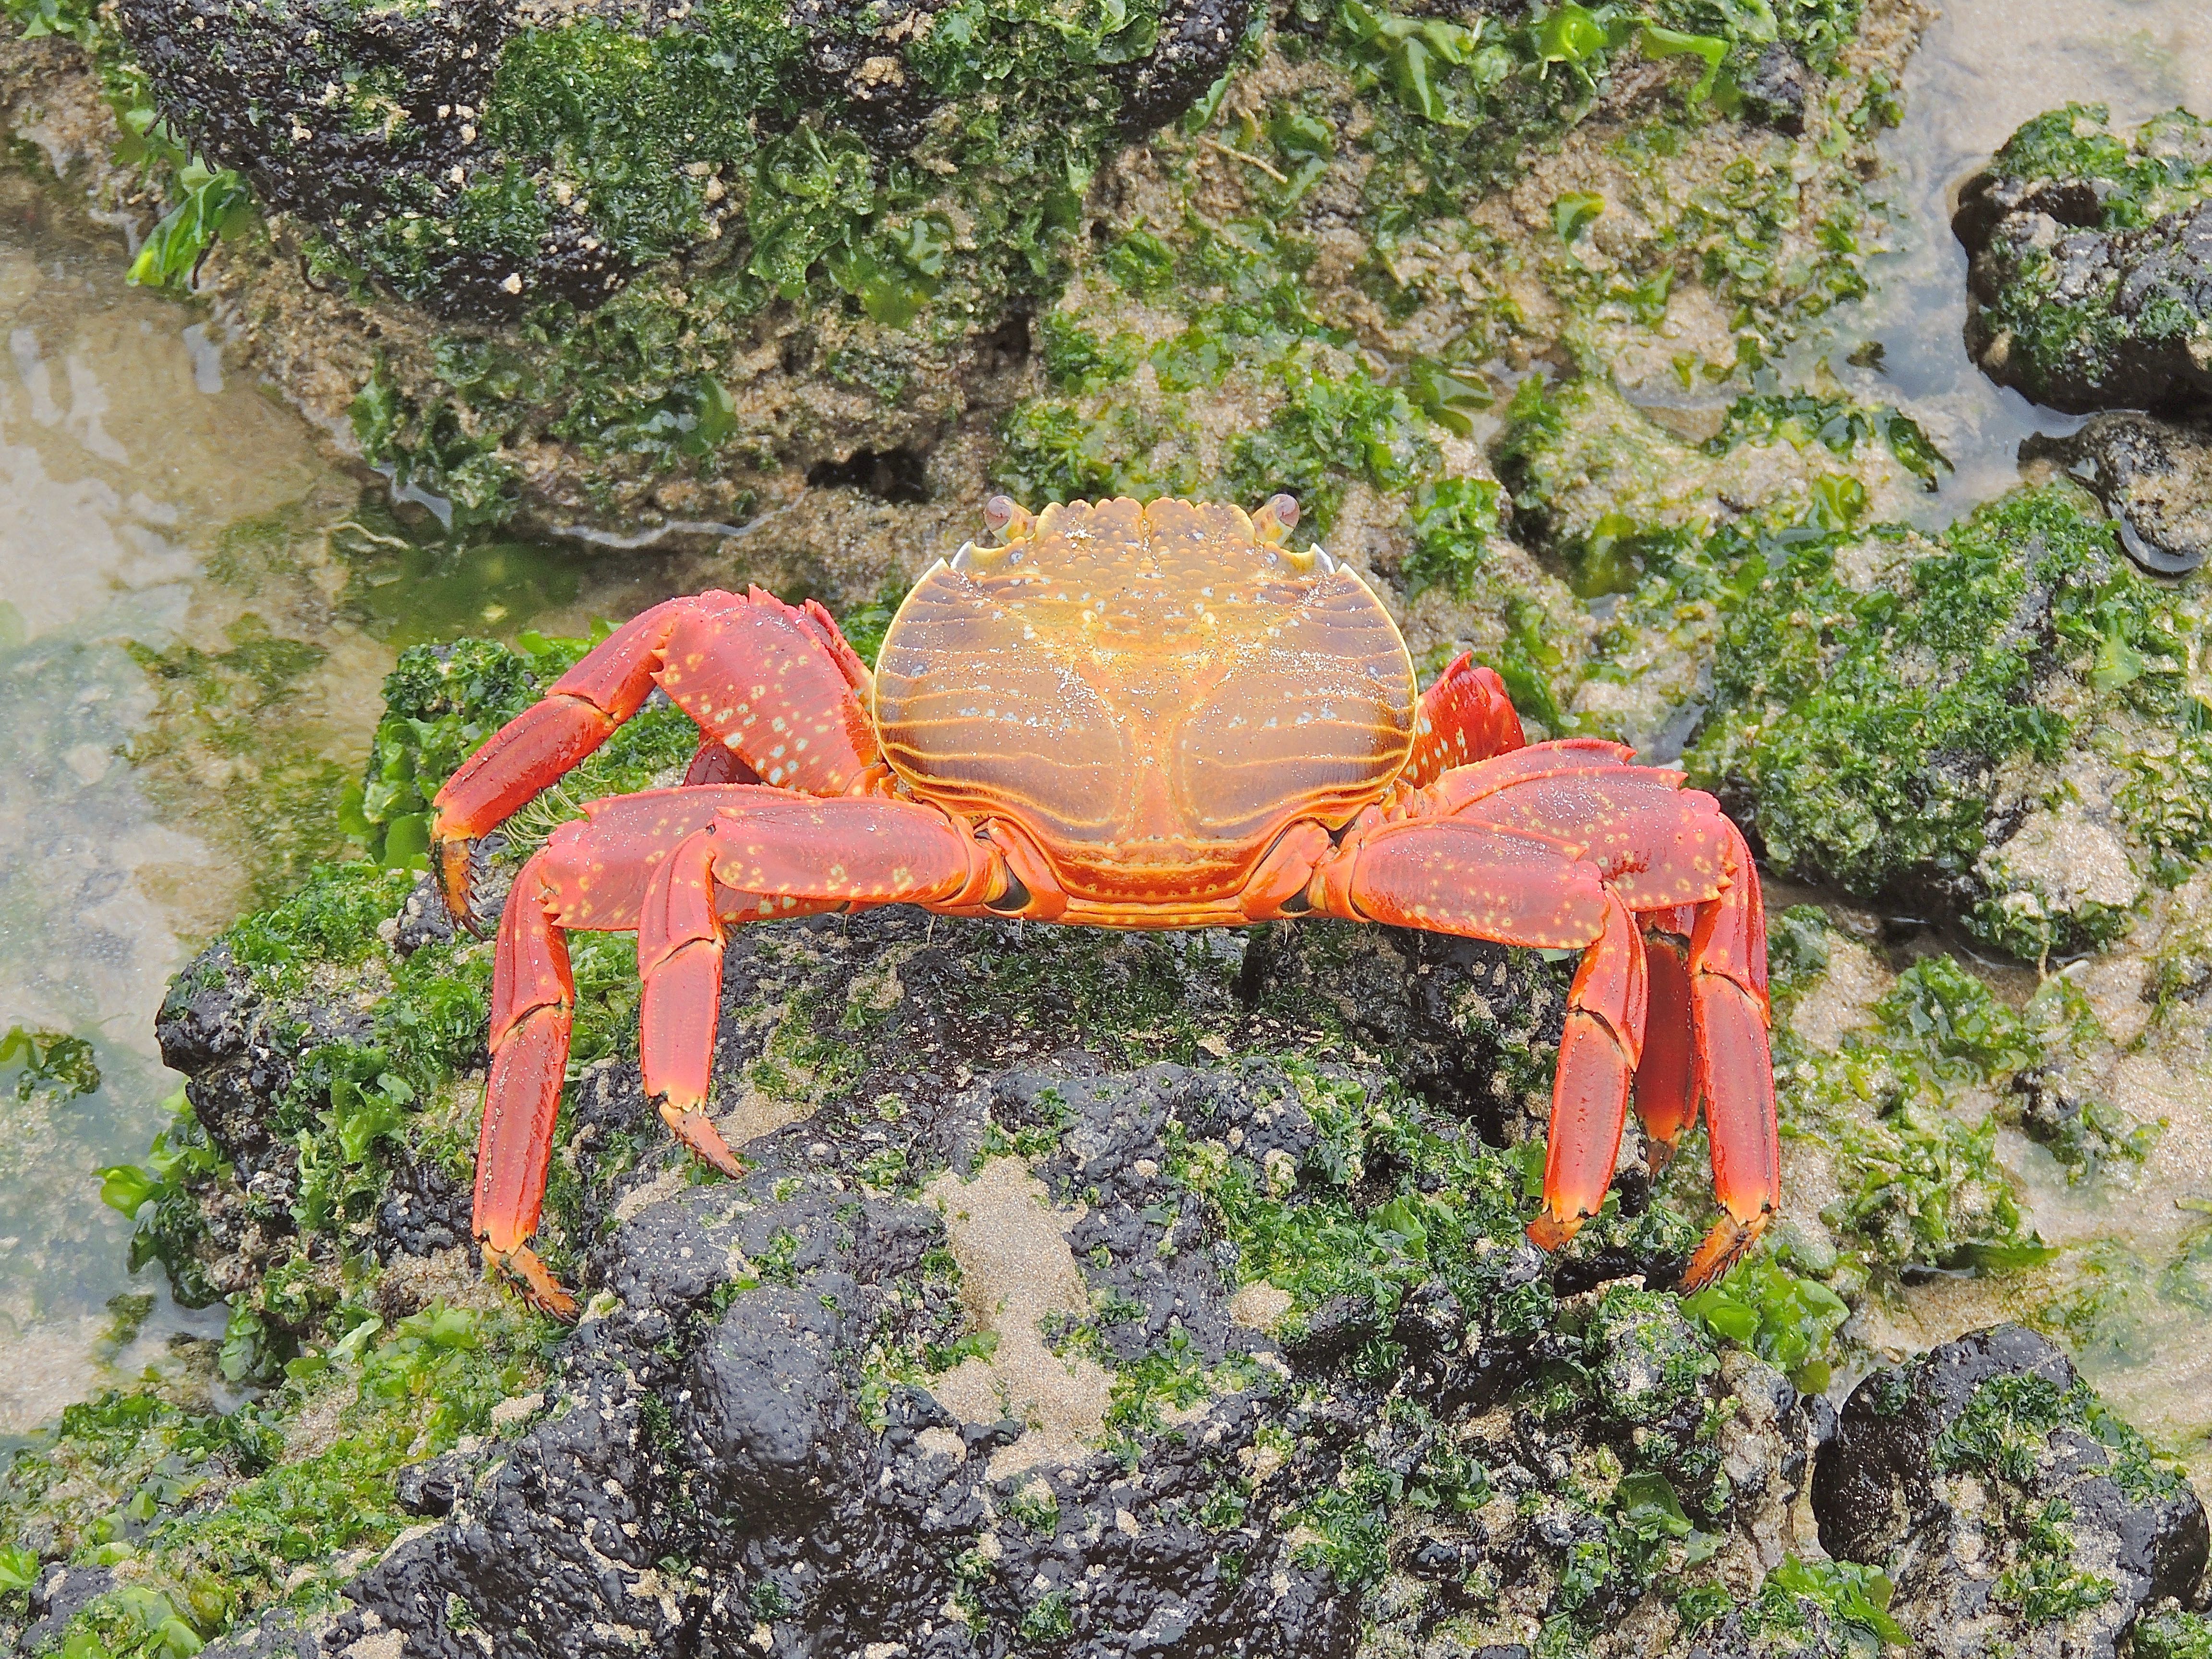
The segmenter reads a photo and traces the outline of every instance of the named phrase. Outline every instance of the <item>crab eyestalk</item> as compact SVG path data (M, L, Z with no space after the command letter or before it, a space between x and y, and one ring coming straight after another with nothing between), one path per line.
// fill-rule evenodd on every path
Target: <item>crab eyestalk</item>
M1252 516L1253 534L1255 540L1272 546L1279 546L1289 532L1295 528L1301 513L1295 497L1286 493L1279 493L1269 498Z
M982 515L988 530L1008 544L1028 539L1032 536L1036 524L1036 517L1007 495L1002 494L991 496L984 503Z

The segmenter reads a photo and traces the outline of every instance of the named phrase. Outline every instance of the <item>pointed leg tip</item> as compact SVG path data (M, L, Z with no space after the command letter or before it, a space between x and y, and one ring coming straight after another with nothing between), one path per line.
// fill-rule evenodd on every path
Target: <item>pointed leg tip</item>
M563 1323L572 1325L577 1322L580 1310L575 1298L560 1284L537 1254L524 1245L505 1253L492 1255L495 1267L511 1281L518 1295L531 1307Z
M480 844L476 839L441 837L434 841L431 851L432 864L448 915L454 924L477 939L486 937L487 929L475 906L475 892Z
M660 1109L665 1120L680 1144L729 1179L739 1179L747 1172L747 1167L732 1152L711 1120L698 1107L680 1107L663 1102Z
M1677 1294L1690 1295L1717 1283L1741 1261L1764 1231L1774 1212L1766 1210L1744 1223L1724 1212L1692 1256L1676 1287Z
M1647 1133L1645 1150L1647 1175L1656 1182L1673 1161L1679 1149L1675 1143L1651 1137Z
M1547 1252L1554 1252L1562 1248L1574 1237L1586 1218L1578 1216L1571 1219L1561 1219L1547 1208L1528 1224L1526 1231L1530 1242Z

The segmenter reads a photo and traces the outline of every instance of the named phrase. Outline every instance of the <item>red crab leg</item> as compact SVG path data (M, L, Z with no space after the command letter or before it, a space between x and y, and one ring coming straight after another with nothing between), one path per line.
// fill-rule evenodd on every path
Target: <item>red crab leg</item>
M576 1305L527 1245L540 1217L569 1042L574 993L565 939L550 913L549 854L542 850L524 866L508 900L497 938L489 1040L491 1057L477 1156L471 1231L495 1262L514 1271L524 1282L527 1300L556 1317L573 1320Z
M1456 818L1406 821L1346 836L1336 856L1323 863L1308 895L1316 910L1522 945L1586 950L1571 988L1557 1078L1545 1177L1545 1209L1530 1227L1531 1238L1547 1249L1562 1245L1601 1205L1613 1178L1632 1077L1641 1053L1649 996L1641 936L1624 901L1604 886L1595 866L1535 840Z
M641 1063L644 1089L680 1143L732 1179L744 1170L703 1109L708 1091L722 977L723 940L711 878L714 833L711 825L690 836L653 871L638 925L638 963L643 989L640 1018Z
M1620 896L1609 892L1605 933L1584 954L1571 989L1557 1073L1543 1186L1544 1208L1528 1227L1530 1240L1548 1251L1563 1246L1601 1206L1613 1178L1627 1106L1630 1081L1638 1065L1648 1010L1647 969L1641 934Z
M559 679L544 699L507 724L439 792L433 831L437 863L449 908L465 920L471 875L469 842L490 831L530 798L586 757L639 708L657 684L709 734L721 739L751 773L775 784L814 794L843 794L863 782L880 759L864 699L868 674L818 604L793 609L757 588L742 596L714 592L658 605L619 629Z
M1447 769L1482 761L1525 745L1523 732L1503 682L1492 669L1474 667L1471 653L1462 653L1422 696L1416 718L1414 743L1403 775L1406 783L1419 787L1432 781Z
M565 825L525 867L501 922L495 967L490 1069L480 1140L474 1231L493 1258L521 1276L532 1303L558 1317L574 1317L574 1303L527 1246L541 1212L568 1052L574 996L563 930L638 931L645 996L641 1015L641 1057L647 1091L683 1143L732 1174L742 1169L704 1115L720 988L723 917L742 921L898 901L948 909L986 905L1008 890L1003 860L939 809L877 797L821 801L756 785L653 791L592 804L586 821Z
M1725 1274L1758 1238L1781 1200L1778 1136L1770 1042L1765 928L1757 871L1739 831L1727 825L1729 886L1717 900L1701 908L1689 951L1690 997L1698 1063L1698 1079L1710 1132L1715 1191L1724 1213L1693 1255L1680 1284L1686 1291L1701 1288Z
M1622 745L1600 738L1579 738L1553 740L1516 749L1468 766L1455 768L1439 776L1431 791L1438 811L1448 815L1459 812L1471 804L1513 786L1549 777L1597 772L1650 771L1632 766L1634 751ZM1678 780L1680 774L1656 774Z
M719 792L727 805L654 869L639 922L639 965L645 991L641 1012L641 1060L646 1090L681 1141L727 1174L739 1173L735 1160L703 1110L709 1091L721 986L725 921L769 920L897 901L949 906L982 902L1004 884L1004 875L984 848L935 808L890 799L804 802L764 790Z
M447 904L458 921L470 918L471 842L493 830L546 786L586 758L641 706L651 691L661 648L680 611L694 600L678 599L653 607L627 622L562 676L542 700L508 721L448 779L435 798L432 836L435 861Z
M1649 914L1644 917L1649 1000L1644 1051L1635 1077L1635 1104L1645 1134L1647 1168L1655 1177L1670 1163L1681 1137L1696 1121L1698 1103L1695 1079L1695 1051L1687 957L1695 912L1686 906Z

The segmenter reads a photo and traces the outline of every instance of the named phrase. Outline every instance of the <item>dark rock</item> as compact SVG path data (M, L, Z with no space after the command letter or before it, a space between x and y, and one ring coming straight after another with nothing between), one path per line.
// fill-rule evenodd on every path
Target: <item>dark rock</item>
M447 943L455 937L454 927L435 879L426 872L420 877L392 926L389 942L396 954L404 958L426 945Z
M2141 1438L2109 1415L2057 1347L2019 1326L2007 1325L1969 1334L1895 1370L1875 1372L1856 1389L1816 1462L1812 1498L1822 1545L1835 1558L1888 1566L1898 1589L1890 1612L1932 1654L1979 1654L2006 1642L2020 1655L2114 1655L2142 1609L2162 1597L2194 1595L2207 1566L2206 1512L2185 1480L2154 1462Z
M1809 1413L1779 1376L1747 1354L1722 1358L1667 1297L1600 1276L1565 1301L1520 1229L1521 1164L1469 1150L1490 1188L1437 1193L1476 1117L1519 1126L1564 1003L1562 975L1534 957L1345 926L1120 939L885 910L735 934L727 951L716 1074L733 1094L769 1055L806 1054L846 1079L811 1115L749 1142L742 1182L669 1182L667 1138L629 1058L590 1064L572 1090L566 1237L591 1242L575 1275L588 1308L526 1426L404 1472L397 1501L431 1522L359 1577L321 1651L399 1632L408 1655L473 1656L491 1631L502 1654L858 1654L888 1640L916 1655L1350 1655L1378 1616L1413 1636L1474 1616L1497 1642L1539 1619L1662 1619L1672 1590L1618 1565L1568 1603L1567 1563L1611 1559L1607 1516L1578 1494L1598 1471L1654 1470L1755 1582L1809 1463ZM1019 1364L1097 1364L1099 1395L1145 1376L1191 1378L1188 1389L1121 1398L1106 1427L1060 1433L996 1389L1017 1362L965 1346L976 1316L945 1214L1014 1154L1043 1190L1079 1291ZM1342 1288L1273 1330L1231 1311L1267 1234L1226 1231L1198 1168L1286 1205L1468 1204L1471 1247L1407 1273L1348 1257ZM428 1243L460 1216L434 1166L398 1159L377 1229L395 1252ZM1373 1064L1308 1060L1292 1011L1318 1000L1434 1089L1437 1103L1395 1091ZM1088 1052L1099 1006L1210 1030L1190 1065ZM1376 1492L1425 1494L1411 1525L1365 1508ZM1016 1012L1002 988L1018 972L1034 989Z
M1814 83L1813 75L1790 44L1779 41L1767 47L1740 85L1747 116L1794 137L1803 132L1805 107Z
M2212 553L2212 436L2202 427L2175 424L2130 412L2097 416L2067 438L2033 435L2022 445L2023 459L2053 459L2069 466L2094 490L2117 522L2122 547L2140 567L2157 575L2180 575L2199 568Z
M376 1212L376 1250L380 1261L388 1263L397 1253L426 1258L440 1250L471 1243L471 1191L435 1164L404 1155L396 1159L390 1186Z
M441 1517L451 1513L457 1501L467 1491L477 1461L455 1452L420 1464L408 1466L399 1472L395 1485L396 1502L408 1513L422 1516Z
M2076 413L2112 409L2172 410L2203 402L2212 393L2212 131L2179 110L2155 118L2128 141L2105 133L2102 106L2069 106L2027 122L1961 191L1952 225L1971 258L1966 344L1986 374L2043 403Z
M1253 9L1249 0L1167 0L1161 7L1158 40L1152 51L1126 66L1119 78L1123 100L1120 122L1124 131L1133 135L1150 131L1176 119L1199 100L1227 69L1250 23Z
M29 1609L33 1621L21 1632L19 1651L35 1652L46 1644L58 1642L72 1618L89 1603L116 1588L117 1581L112 1569L97 1566L66 1567L58 1564L48 1566L30 1589Z

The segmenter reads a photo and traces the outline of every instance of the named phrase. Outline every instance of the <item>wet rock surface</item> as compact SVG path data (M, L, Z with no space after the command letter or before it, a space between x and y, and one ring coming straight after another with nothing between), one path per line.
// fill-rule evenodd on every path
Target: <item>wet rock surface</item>
M2032 439L2023 448L2023 459L2054 459L2070 467L2097 493L2116 520L2123 549L2143 569L2165 577L2184 574L2202 566L2212 552L2212 428L2172 423L2137 414L2102 414L2064 440Z
M486 1630L513 1652L821 1653L1322 1654L1525 1651L1571 1630L1592 1653L1833 1656L1860 1650L1885 1616L1920 1640L1971 1603L1977 1632L2032 1644L2045 1637L1929 1474L1991 1378L2026 1378L2092 1429L2021 1486L2030 1527L2060 1502L2079 1565L2118 1587L2072 1626L2116 1635L2161 1595L2191 1602L2203 1562L2203 1511L2038 1337L2000 1330L1863 1385L1841 1419L1661 1293L1693 1231L1633 1177L1613 1217L1555 1261L1520 1238L1526 1165L1484 1142L1518 1140L1540 1111L1527 1051L1555 1041L1562 981L1540 959L1480 944L1326 924L1157 939L937 919L894 909L741 932L730 943L716 1073L747 1177L702 1183L675 1158L630 1060L612 1054L584 1067L554 1247L587 1309L542 1388L499 1407L499 1434L398 1472L394 1497L416 1528L343 1584L342 1604L301 1624L289 1611L216 1653L474 1655ZM423 1201L422 1166L402 1163L373 1226ZM250 1111L214 1043L203 1073ZM1320 1026L1285 1018L1296 1007L1334 1009Z
M1080 945L1053 965L1151 1001L1171 979L1179 1006L1243 1048L1293 993L1330 986L1366 1038L1409 1054L1457 1105L1438 1115L1367 1065L1200 1049L1188 1064L1031 1043L1024 1013L976 995L1023 943L1017 925L945 922L895 910L741 934L731 947L717 1073L759 1114L760 1062L794 1048L760 1012L802 983L818 1010L875 1009L855 1041L866 1068L837 1103L750 1139L744 1182L689 1185L625 1060L592 1066L577 1090L586 1316L546 1388L513 1414L520 1437L402 1471L398 1501L432 1528L402 1543L347 1588L351 1609L314 1633L324 1654L399 1632L407 1655L472 1654L484 1629L513 1652L858 1652L890 1641L913 1653L1353 1653L1385 1596L1391 1628L1534 1638L1547 1620L1663 1631L1680 1622L1652 1584L1697 1537L1728 1584L1749 1587L1790 1551L1814 1420L1778 1372L1712 1340L1635 1274L1669 1273L1670 1252L1631 1230L1565 1273L1520 1240L1521 1159L1480 1149L1460 1109L1500 1121L1511 1053L1542 1031L1488 1015L1492 1002L1556 1027L1559 985L1543 963L1490 947L1370 930L1315 928ZM1056 1275L1076 1289L1027 1332L1013 1327ZM1382 1230L1359 1217L1395 1192Z
M1891 1613L1917 1634L1920 1652L1979 1654L2004 1641L2018 1654L2115 1654L2140 1613L2165 1598L2199 1598L2208 1561L2205 1509L2187 1485L2153 1465L2142 1439L2105 1411L2060 1350L2020 1326L2000 1326L1937 1347L1905 1368L1875 1373L1854 1390L1816 1464L1811 1498L1823 1546L1840 1559L1889 1565L1897 1583Z
M2212 140L2203 125L2185 111L2160 117L2124 140L2110 134L2102 106L2068 106L2028 122L1962 190L1953 227L1972 258L1967 347L1989 375L2054 407L2075 412L2121 408L2172 410L2203 404L2212 387L2212 204L2203 199L2212 179Z

